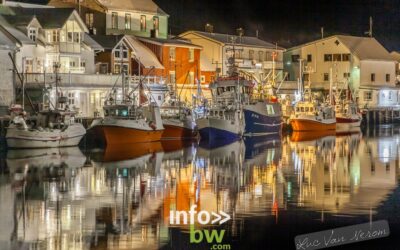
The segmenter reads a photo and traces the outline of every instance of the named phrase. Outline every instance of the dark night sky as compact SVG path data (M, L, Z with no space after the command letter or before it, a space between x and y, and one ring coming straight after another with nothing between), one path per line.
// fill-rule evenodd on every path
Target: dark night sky
M154 0L160 7L170 15L170 28L173 34L177 34L183 31L191 29L203 30L204 25L208 22L214 25L214 31L224 33L234 33L237 27L244 27L246 35L255 35L256 30L259 30L260 37L271 42L277 42L284 47L288 47L309 41L320 37L320 27L324 26L325 36L336 34L346 34L362 36L364 32L368 30L369 16L374 18L374 35L389 50L400 50L400 0L296 0L278 0L274 1L264 0ZM45 0L25 0L25 2L48 2Z

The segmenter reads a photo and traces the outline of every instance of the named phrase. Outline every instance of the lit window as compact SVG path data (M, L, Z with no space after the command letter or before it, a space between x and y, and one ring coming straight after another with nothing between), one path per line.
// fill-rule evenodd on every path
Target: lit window
M146 17L145 15L141 15L140 20L140 31L146 31Z
M118 29L118 13L114 12L112 12L111 23L112 29Z
M86 26L90 29L94 28L93 27L94 22L94 18L93 13L86 13L85 18Z
M370 91L365 91L364 94L363 98L365 102L366 101L371 101L372 99L372 92Z
M36 41L37 35L37 29L35 28L29 28L28 32L28 36L32 41Z
M174 47L170 47L169 50L169 56L171 61L175 61L176 55L176 48Z
M153 16L153 29L155 30L159 30L159 18L155 16L154 18Z
M169 82L171 83L175 83L176 78L175 71L170 71L169 74Z
M131 28L131 16L130 14L126 14L125 17L125 28L126 30L130 30Z
M189 72L189 84L194 84L194 72Z
M195 49L191 48L188 50L189 54L189 62L194 62L194 50Z

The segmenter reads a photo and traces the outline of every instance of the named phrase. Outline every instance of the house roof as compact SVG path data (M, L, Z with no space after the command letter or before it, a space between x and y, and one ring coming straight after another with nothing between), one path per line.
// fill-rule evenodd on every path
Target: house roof
M123 37L123 35L91 35L90 37L96 42L103 48L106 50L111 50L120 42Z
M124 38L126 39L131 47L136 58L145 68L151 68L153 67L157 69L164 69L163 65L160 63L156 55L147 47L139 41L136 37L128 35L127 34Z
M393 51L389 54L392 56L393 60L398 61L396 62L400 62L400 52L396 51Z
M375 38L365 37L361 37L349 36L339 35L338 38L349 50L361 60L394 60L390 54Z
M192 44L190 41L181 39L166 39L141 37L137 37L137 39L141 40L141 41L164 46L168 46L185 47L202 49L202 47L198 45Z
M314 41L288 49L289 51L295 49L302 47L319 42L325 41L333 38L337 38L338 42L341 42L344 46L348 48L352 54L356 56L360 60L377 60L394 61L393 57L390 54L375 38L367 37L362 37L343 35L335 35L328 37Z
M243 36L239 37L240 36L230 34L214 33L199 31L189 31L182 34L180 36L184 36L191 33L220 43L225 44L232 45L232 44L245 46L256 47L260 47L270 49L276 49L283 50L284 48L277 46L276 45L269 42L267 42L256 37L247 36Z
M12 40L6 32L7 32L2 29L2 27L0 27L0 48L5 49L14 49L16 48L16 44L15 41Z
M167 15L154 1L150 0L117 0L119 1L113 0L97 0L98 2L108 9L121 10L125 11L129 10L133 11L144 12L155 13L161 15Z
M14 39L15 39L14 43L16 42L21 44L32 45L37 44L29 38L26 34L12 26L11 26L6 23L4 23L0 22L1 26L1 30L6 33L3 34L8 35L11 40Z
M85 33L84 32L84 37L83 42L91 48L96 51L103 51L104 49L101 45L92 38L89 34Z
M65 24L68 19L74 14L78 17L80 16L76 12L74 8L31 8L9 7L15 15L3 15L7 20L10 24L17 23L23 23L30 18L36 17L41 25L45 29L53 29L62 28ZM80 19L79 17L77 21L81 22L82 25L87 33L86 27Z

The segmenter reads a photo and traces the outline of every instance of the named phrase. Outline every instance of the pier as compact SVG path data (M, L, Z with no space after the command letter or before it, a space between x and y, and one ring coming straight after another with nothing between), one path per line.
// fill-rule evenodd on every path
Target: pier
M387 124L398 123L400 120L400 109L398 108L389 107L385 108L376 108L372 109L370 108L362 112L363 116L363 119L364 123L369 124Z

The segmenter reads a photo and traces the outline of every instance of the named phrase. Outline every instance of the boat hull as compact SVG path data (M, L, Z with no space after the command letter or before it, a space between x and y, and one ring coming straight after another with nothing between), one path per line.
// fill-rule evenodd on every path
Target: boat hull
M65 131L57 130L50 131L26 130L21 130L15 127L11 127L7 129L6 139L8 148L45 148L68 147L77 146L86 132L85 128L80 124L70 125Z
M338 130L343 131L345 131L350 130L354 128L362 126L361 125L361 119L356 119L341 117L336 117L337 123L336 125Z
M329 121L325 122L313 120L305 119L291 119L290 122L293 131L316 131L331 130L335 130L336 128L336 122L334 121Z
M105 125L96 127L96 130L104 136L107 145L126 144L140 143L160 141L162 136L163 130L148 130L133 128L122 127L116 126L110 126Z
M206 140L213 140L217 139L219 140L228 139L228 140L240 138L242 134L241 126L232 122L228 120L219 119L213 118L209 118L201 118L196 121L201 139Z
M187 121L186 123L181 121L177 121L165 120L163 121L164 131L162 135L162 139L168 140L185 139L191 139L197 136L197 134L194 123L191 121Z
M277 134L281 133L282 129L282 117L278 115L271 116L266 114L267 113L266 108L264 111L265 105L248 105L244 108L245 126L245 131L244 136L264 136L273 134ZM277 108L275 109L278 111L281 109Z

